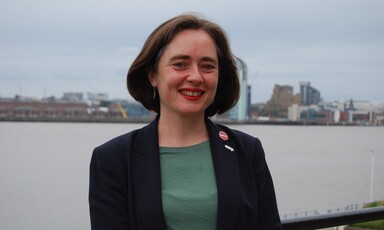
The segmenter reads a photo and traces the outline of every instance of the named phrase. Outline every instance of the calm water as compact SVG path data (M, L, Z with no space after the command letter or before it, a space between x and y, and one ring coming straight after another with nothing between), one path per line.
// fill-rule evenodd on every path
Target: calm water
M16 229L50 229L89 229L88 198L88 172L89 162L93 148L111 138L142 126L142 124L99 124L77 123L16 123L0 122L0 228L9 230ZM373 175L373 200L384 199L384 128L370 127L339 127L293 126L234 125L230 127L242 130L260 138L263 144L275 184L281 217L290 217L296 213L303 215L306 210L310 213L315 210L320 213L333 212L360 205L370 200L371 175L372 158L374 160Z

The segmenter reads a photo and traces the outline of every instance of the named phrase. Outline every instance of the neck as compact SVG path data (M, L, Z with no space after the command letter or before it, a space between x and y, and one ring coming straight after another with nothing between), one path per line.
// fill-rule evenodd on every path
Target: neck
M158 128L159 140L159 146L175 147L179 147L188 146L200 143L204 141L208 140L208 133L206 128L204 116L199 115L193 116L175 116L169 117L165 114L161 114L159 120Z

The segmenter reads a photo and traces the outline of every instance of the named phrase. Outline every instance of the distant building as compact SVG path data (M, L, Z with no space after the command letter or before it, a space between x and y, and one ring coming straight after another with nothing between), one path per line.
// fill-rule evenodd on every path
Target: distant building
M320 103L321 101L321 96L319 91L310 85L310 82L300 82L300 89L301 105L307 106L312 105L316 105Z
M146 109L143 105L136 102L129 102L126 100L105 100L107 101L102 101L97 105L93 105L91 111L91 116L95 119L123 120L148 120L152 117L152 113Z
M263 112L265 105L265 103L254 103L256 104L251 104L249 110L249 114L251 115L249 115L251 120L257 120L262 110Z
M347 121L350 123L362 123L367 122L371 124L374 123L374 113L378 113L377 109L373 104L368 101L354 100L350 100L345 102L344 105L344 112L347 113Z
M291 121L297 121L313 123L324 123L322 124L333 122L332 111L329 111L323 110L317 105L303 106L299 106L298 104L294 104L288 108L288 120Z
M62 99L62 100L69 101L83 101L84 99L84 95L83 93L75 92L67 92L63 94Z
M141 103L124 101L125 102L121 102L122 107L122 109L123 107L127 114L127 117L137 119L149 119L151 115L151 112L146 109Z
M251 91L247 81L248 79L248 74L247 67L246 63L242 60L238 58L235 58L236 63L238 71L238 75L240 84L240 96L238 101L235 107L230 110L228 115L230 120L243 121L249 118L249 112L250 100L251 96L250 93Z
M299 109L299 105L297 104L292 104L292 105L288 107L288 112L287 117L289 121L298 121L300 113Z
M300 103L300 99L299 95L294 95L293 91L293 87L288 85L280 85L276 84L274 87L273 93L271 97L266 104L264 108L262 116L267 116L273 118L287 118L288 108L290 106L293 104L298 104Z
M53 98L43 99L45 100L39 100L28 98L22 98L17 96L14 98L0 98L0 117L8 119L73 119L86 118L88 114L87 110L88 106L85 102L77 101L57 100Z
M375 111L377 110L376 106L370 102L365 100L352 100L352 99L350 100L345 102L344 105L345 110L356 111L364 111L368 112Z
M319 105L299 106L298 104L294 104L288 108L288 120L292 121L311 122L327 124L332 123L354 124L363 125L371 125L380 123L380 116L376 116L379 112L374 105L367 101L357 101L349 100L345 102L336 102L338 101L328 102L322 101Z
M92 101L104 101L108 100L108 94L106 93L95 93L87 92L87 100Z

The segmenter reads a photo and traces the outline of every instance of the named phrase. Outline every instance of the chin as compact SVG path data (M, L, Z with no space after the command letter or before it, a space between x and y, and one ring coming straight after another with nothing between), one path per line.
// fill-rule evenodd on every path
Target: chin
M181 112L182 113L186 115L192 115L196 114L194 115L202 114L204 115L205 113L205 109L185 109L181 110Z

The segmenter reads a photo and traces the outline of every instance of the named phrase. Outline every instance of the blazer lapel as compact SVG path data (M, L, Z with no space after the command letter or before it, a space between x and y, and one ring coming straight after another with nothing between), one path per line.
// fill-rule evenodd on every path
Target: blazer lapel
M138 220L139 229L166 229L166 226L162 207L161 188L161 177L159 152L158 141L158 118L147 126L143 127L138 134L133 148L132 163L133 180L135 196L137 201L136 207Z
M207 119L206 122L209 134L212 155L214 166L218 189L218 206L217 229L235 229L235 224L241 201L241 189L237 158L237 149L234 140L230 137L230 133L220 129L220 128Z

